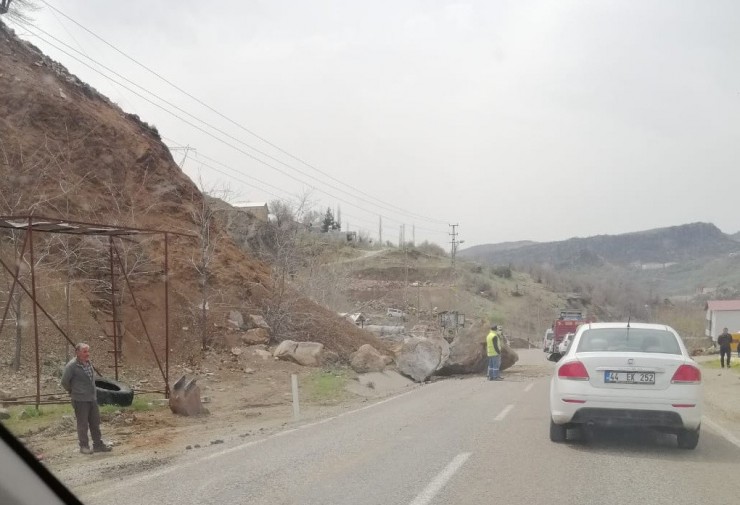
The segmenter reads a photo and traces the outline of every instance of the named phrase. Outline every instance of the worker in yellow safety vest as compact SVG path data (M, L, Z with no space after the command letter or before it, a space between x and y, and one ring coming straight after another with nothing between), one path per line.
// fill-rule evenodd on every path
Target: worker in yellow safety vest
M492 325L486 339L486 345L488 360L488 380L503 380L499 373L501 361L501 350L502 346L501 341L501 337L498 331L498 325Z

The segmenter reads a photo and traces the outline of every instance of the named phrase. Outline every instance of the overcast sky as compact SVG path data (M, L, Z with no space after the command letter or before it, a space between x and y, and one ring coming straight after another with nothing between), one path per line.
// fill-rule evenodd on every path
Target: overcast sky
M377 238L379 215L383 215L383 240L398 241L400 223L406 223L407 240L416 226L416 242L427 239L448 247L450 224L457 224L464 246L515 240L547 241L600 234L614 234L699 221L712 222L729 234L740 230L740 29L740 2L700 0L467 1L287 1L179 2L51 0L45 1L234 122L212 112L127 59L39 0L42 9L32 14L34 27L15 29L119 105L157 127L167 143L193 146L183 168L193 179L200 175L208 187L229 187L236 201L291 199L309 190L317 209L340 206L343 224ZM99 75L46 43L51 42L78 58L85 58L37 30L41 29L198 118L194 119L168 105L161 105L212 134L206 134ZM284 151L266 144L245 130L255 133ZM159 100L126 83L131 88L160 104ZM322 175L284 152L331 176ZM179 162L184 151L172 152ZM276 159L253 152L254 147Z

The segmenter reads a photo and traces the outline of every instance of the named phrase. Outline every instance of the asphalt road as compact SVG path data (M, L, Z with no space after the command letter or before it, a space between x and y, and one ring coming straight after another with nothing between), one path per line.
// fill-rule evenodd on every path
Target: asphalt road
M571 504L737 504L737 478L740 474L740 447L705 426L696 451L677 450L674 436L616 431L597 432L593 440L554 445L548 438L548 377L490 382L481 377L441 381L367 407L239 445L214 447L192 458L155 471L82 492L83 502L98 505L147 504L165 505L206 504L412 504L550 504L556 501Z

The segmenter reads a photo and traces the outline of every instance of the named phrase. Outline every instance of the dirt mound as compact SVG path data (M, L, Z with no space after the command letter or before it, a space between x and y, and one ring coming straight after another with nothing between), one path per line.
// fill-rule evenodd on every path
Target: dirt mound
M170 236L169 245L170 321L172 359L186 362L197 359L201 345L201 277L195 267L200 248L197 212L203 205L203 194L175 163L155 128L123 110L28 43L20 40L0 22L0 145L0 196L0 215L37 215L97 223L189 233L195 236ZM239 310L246 314L263 314L274 298L269 266L239 249L214 222L210 227L211 235L220 237L209 267L208 334L214 343L226 329L228 310ZM75 340L93 340L97 348L97 363L107 370L113 360L105 350L113 346L103 335L110 334L110 310L103 266L95 270L86 267L73 271L73 309L68 327ZM157 237L120 242L120 248L136 250L123 256L126 261L142 263L133 284L144 321L158 352L164 351L164 241ZM286 334L273 335L274 339L315 340L345 358L364 343L382 346L374 337L306 299L297 301ZM63 281L68 278L70 264L61 247L47 247L36 279L56 317L63 313ZM125 323L124 355L129 371L152 368L154 364L142 325L130 297L125 295L122 310ZM47 323L41 330L42 356L58 356L64 349L63 339ZM87 247L87 259L106 257L107 238L101 239L76 239L75 245ZM26 363L32 358L32 341L25 335L21 353ZM11 265L15 260L13 247L0 247L0 256ZM49 234L35 238L40 247L52 242ZM10 346L4 346L0 359L10 361ZM49 360L49 376L58 365L57 358ZM12 338L7 324L0 338ZM27 300L22 310L31 310Z

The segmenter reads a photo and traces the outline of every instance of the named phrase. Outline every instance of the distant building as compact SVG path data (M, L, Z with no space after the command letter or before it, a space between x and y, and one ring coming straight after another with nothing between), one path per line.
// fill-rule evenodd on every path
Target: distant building
M443 311L438 314L439 324L442 328L448 329L461 327L465 327L465 314L454 311Z
M357 313L339 313L338 316L345 318L353 323L358 326L363 327L370 320L363 313L359 312Z
M233 206L239 210L244 211L250 214L255 218L261 221L267 222L268 220L269 212L267 203L263 202L249 202L242 204L238 204Z
M706 311L706 319L707 321L705 335L711 337L715 342L725 326L732 333L740 332L740 300L712 300L707 302L705 307Z

